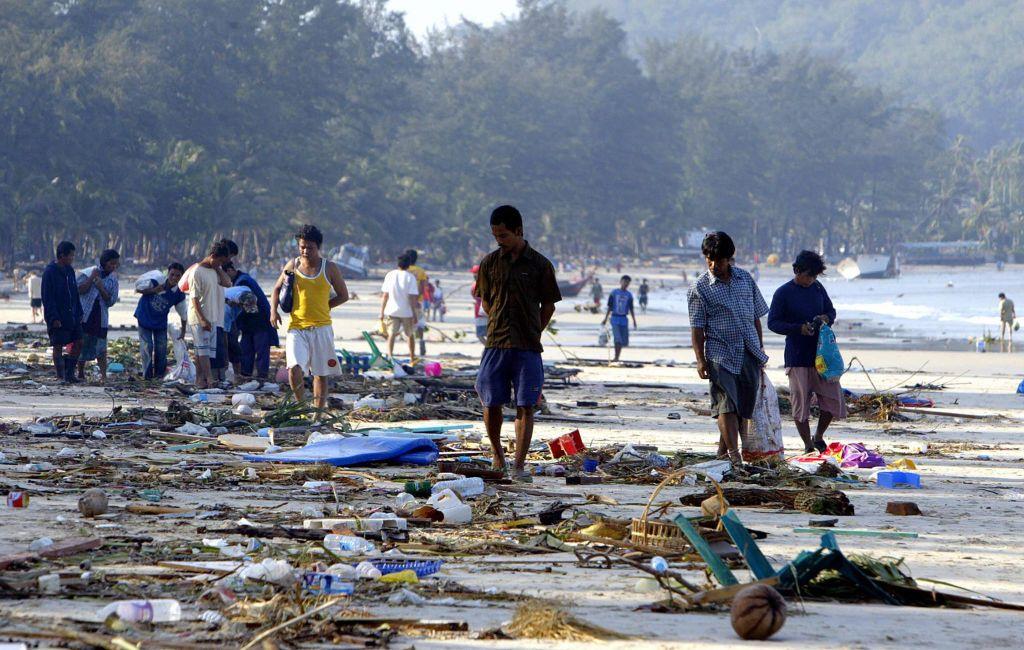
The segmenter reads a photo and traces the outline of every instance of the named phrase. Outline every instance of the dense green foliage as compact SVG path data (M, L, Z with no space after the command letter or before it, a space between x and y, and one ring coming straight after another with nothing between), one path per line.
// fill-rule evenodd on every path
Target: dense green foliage
M521 206L530 238L561 259L620 246L623 251L674 243L690 228L719 227L733 231L746 250L781 251L820 245L828 251L874 249L905 239L983 237L1000 247L1019 248L1024 215L1022 146L1004 147L978 157L963 140L947 147L941 117L860 82L850 70L809 53L731 50L692 37L650 44L634 57L621 24L601 13L570 14L558 4L524 0L519 17L488 29L466 23L418 44L383 0L64 0L0 0L0 267L32 255L45 260L59 238L74 240L86 256L112 244L129 256L160 262L176 256L187 261L216 236L232 236L250 261L280 258L296 223L317 222L327 235L327 245L368 244L385 259L406 245L425 247L438 263L465 264L490 247L485 216L499 202Z
M815 54L829 56L847 65L864 81L877 83L915 103L946 115L950 133L967 135L978 146L988 147L1024 136L1024 3L1014 0L564 0L570 8L581 11L601 9L622 23L636 49L649 40L674 41L684 36L701 36L726 47L782 51L805 48Z

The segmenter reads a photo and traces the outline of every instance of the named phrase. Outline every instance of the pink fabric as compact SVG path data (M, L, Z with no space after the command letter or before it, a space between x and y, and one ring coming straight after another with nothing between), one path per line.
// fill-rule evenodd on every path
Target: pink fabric
M831 442L824 453L807 453L790 460L790 462L802 464L814 464L831 459L838 463L841 468L864 468L883 467L887 464L885 460L878 452L869 449L862 443L849 443Z
M833 415L834 419L843 419L847 417L847 408L839 381L828 381L821 377L814 367L794 367L786 369L791 393L792 414L795 421L800 422L807 422L810 418L810 410L815 401L820 409Z

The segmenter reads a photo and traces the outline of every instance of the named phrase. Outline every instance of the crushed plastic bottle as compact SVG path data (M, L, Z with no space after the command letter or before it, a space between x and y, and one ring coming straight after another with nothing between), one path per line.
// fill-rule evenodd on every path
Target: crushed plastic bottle
M232 406L235 407L242 405L251 407L255 405L256 400L253 394L246 392L243 392L232 395L231 402Z
M369 562L363 561L358 564L355 568L355 570L357 577L367 579L379 579L382 577L382 573L379 569Z
M341 555L369 554L375 552L376 548L373 543L356 536L336 534L329 534L325 536L323 543L324 548L333 553Z
M32 542L29 547L29 551L35 552L43 550L53 545L54 543L53 539L49 537L41 537Z
M258 563L249 564L239 570L236 574L243 580L255 580L269 582L283 586L294 584L295 580L295 572L292 566L287 562L271 558L267 558Z
M418 503L417 498L406 492L401 492L395 499L395 507L399 510L403 510L412 505Z
M112 602L99 610L98 615L100 619L104 620L112 614L116 614L121 620L129 622L175 622L181 620L181 605L176 599L157 599L155 600L129 600Z
M484 482L482 478L478 477L470 477L461 479L446 481L441 481L433 485L431 489L432 494L436 495L446 489L449 489L457 493L463 499L481 495L484 491Z
M38 584L40 592L47 595L54 595L60 593L61 587L61 582L59 574L53 573L39 576L38 579Z
M402 589L390 595L387 601L389 605L410 605L421 606L427 604L427 599L406 588Z
M221 613L214 610L205 610L199 614L199 618L207 623L219 625L224 623L227 619Z
M351 595L354 591L354 584L340 576L328 573L316 572L308 572L303 575L302 580L304 589L311 594L320 595Z

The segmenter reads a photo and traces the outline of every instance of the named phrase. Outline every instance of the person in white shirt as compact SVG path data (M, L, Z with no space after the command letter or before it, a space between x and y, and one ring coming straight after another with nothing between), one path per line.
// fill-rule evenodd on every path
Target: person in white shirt
M433 294L431 304L433 311L433 320L437 321L444 322L444 317L446 310L443 291L441 287L441 281L437 280L434 284Z
M390 271L386 275L381 288L382 295L380 317L382 330L388 337L388 356L393 357L395 341L400 333L404 333L409 343L410 364L415 356L415 335L416 324L419 319L419 284L416 276L408 270L411 264L410 259L403 255L398 258L397 268Z
M213 382L211 359L216 356L218 343L217 328L224 325L225 304L224 289L231 286L231 281L221 267L230 259L229 247L222 241L217 241L211 246L208 256L195 266L190 278L186 275L178 286L187 281L189 299L187 318L193 339L196 371L196 386L201 389L209 388Z
M42 309L42 277L32 272L25 279L30 300L32 315L32 322L35 323L38 321L40 313Z

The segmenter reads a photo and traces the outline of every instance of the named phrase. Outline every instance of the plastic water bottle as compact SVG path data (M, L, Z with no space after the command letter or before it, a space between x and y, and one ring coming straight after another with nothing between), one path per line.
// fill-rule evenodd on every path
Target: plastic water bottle
M484 490L484 482L482 478L478 477L470 477L461 479L438 482L432 486L432 493L436 494L446 489L450 489L458 494L463 498L467 498L480 495Z
M668 570L669 566L667 562L664 558L659 556L656 556L651 559L650 564L651 568L658 573L662 573Z
M155 600L135 600L117 601L102 608L99 613L100 618L105 619L112 614L116 614L121 620L128 622L175 622L181 620L181 610L180 603L174 599L159 599Z
M406 492L402 492L395 497L395 508L399 510L404 510L414 504L417 504L417 498Z
M324 548L336 554L365 554L374 552L376 550L374 544L360 537L348 535L334 534L329 534L325 536L323 543Z
M362 561L355 567L355 571L358 577L366 579L378 579L382 576L382 572L370 562Z

